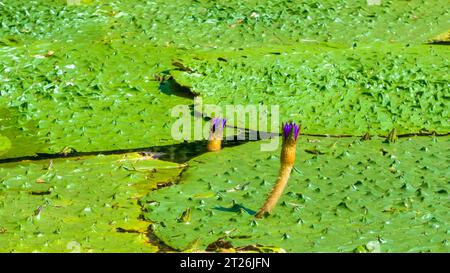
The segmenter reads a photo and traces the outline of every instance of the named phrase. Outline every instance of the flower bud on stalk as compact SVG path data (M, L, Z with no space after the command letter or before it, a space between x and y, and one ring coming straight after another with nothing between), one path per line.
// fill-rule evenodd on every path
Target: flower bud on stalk
M301 126L300 128L296 123L291 122L283 124L283 140L281 153L280 160L280 168L278 177L276 182L273 188L264 205L260 209L256 215L257 218L261 218L265 215L271 213L280 197L283 191L286 186L295 162L296 156L296 145Z
M222 140L223 130L226 124L226 119L218 118L215 117L211 122L211 126L209 138L207 146L208 151L216 151L221 150L221 146Z

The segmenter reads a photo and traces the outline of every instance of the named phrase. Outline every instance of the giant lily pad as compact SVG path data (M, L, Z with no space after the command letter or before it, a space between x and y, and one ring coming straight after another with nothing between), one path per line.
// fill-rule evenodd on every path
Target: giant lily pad
M381 1L381 5L370 6L366 0L343 1L339 0L307 1L288 1L254 0L248 1L230 0L225 2L180 0L176 1L156 0L158 1L117 1L113 8L116 13L122 15L118 24L126 32L145 33L154 43L162 45L171 45L190 48L241 48L271 44L290 44L304 41L308 42L325 41L350 45L354 42L362 43L395 42L421 43L447 29L450 16L445 2L413 0L409 1Z
M159 89L160 83L153 75L163 70L162 63L170 64L171 56L175 54L174 50L161 48L150 45L133 45L95 39L88 42L36 43L31 46L3 49L0 54L0 69L5 72L0 76L1 96L0 105L14 115L16 123L1 131L6 135L12 130L21 132L9 133L13 145L19 146L22 144L14 139L33 131L33 138L38 145L19 153L20 148L3 157L31 155L35 153L58 153L65 147L70 147L77 151L99 151L140 148L178 143L171 135L171 127L176 118L171 116L171 110L173 106L193 104L189 97L181 97L169 92L163 92ZM21 128L27 128L30 130L16 130ZM34 123L33 127L28 126L30 122Z
M138 33L143 35L154 44L163 45L173 45L181 47L231 47L235 48L265 44L284 44L302 41L328 41L349 44L356 42L422 42L448 29L449 15L445 1L423 1L419 0L401 1L381 1L381 5L370 6L366 0L355 0L351 1L333 0L292 2L288 0L278 1L244 1L232 0L220 3L205 1L180 0L174 1L161 0L153 1L103 1L99 0L79 1L82 5L68 5L69 1L45 0L16 0L3 2L0 6L2 28L0 32L0 36L18 37L27 39L57 37L87 33L97 33L104 27L113 24L115 30L129 39L133 39Z
M136 154L96 156L0 164L0 252L70 252L74 251L87 252L154 252L158 250L157 246L151 243L147 237L147 227L149 223L140 220L141 209L137 201L143 195L160 186L174 181L182 169L180 165L153 159Z
M272 152L260 152L261 141L222 150L220 153L208 153L189 161L189 169L183 173L179 184L150 194L142 201L147 209L146 218L154 222L154 229L158 237L171 246L182 250L191 248L204 249L212 243L220 239L231 242L233 246L256 245L276 246L292 252L344 252L370 250L386 252L449 252L447 239L448 231L448 155L450 138L403 138L395 143L388 144L377 138L367 141L351 138L309 138L302 136L298 142L296 170L292 173L287 187L272 215L261 220L255 220L253 213L262 205L276 178L279 166L279 150Z
M90 0L77 1L84 5L74 6L68 5L69 0L65 1L55 0L34 0L32 1L20 0L14 1L5 1L0 4L0 13L2 16L0 20L2 27L0 30L0 37L6 37L6 39L0 41L0 46L14 42L24 42L29 39L49 37L56 35L80 34L88 26L92 26L91 30L98 29L99 25L105 24L109 19L105 12L98 12L98 6L93 3L87 4Z
M170 135L170 128L174 121L169 110L176 105L190 103L190 99L161 92L153 75L168 70L172 59L192 54L182 49L259 47L234 54L229 62L188 64L205 75L191 81L194 89L205 95L205 102L266 104L270 102L284 104L283 117L302 118L311 128L304 128L313 132L323 129L326 133L347 132L354 134L367 130L383 133L398 125L399 132L425 129L447 131L448 127L446 102L435 102L440 98L448 80L442 76L449 61L440 49L403 50L394 47L376 51L330 50L306 51L272 47L270 52L259 49L262 43L266 45L293 44L327 42L358 45L379 41L422 42L443 31L448 14L441 4L410 1L405 5L388 1L379 6L368 6L366 1L326 1L306 3L290 3L228 1L224 3L181 1L81 1L82 5L67 5L66 1L19 1L6 1L0 5L2 28L0 35L0 88L1 92L0 107L6 108L18 118L17 124L1 133L9 137L15 148L2 157L11 157L60 152L67 146L77 151L95 151L136 148L177 143ZM219 57L230 59L229 53L220 50ZM414 67L401 73L404 64ZM297 99L278 99L279 94ZM269 55L280 51L287 56ZM245 63L238 58L249 55ZM342 127L334 130L338 121ZM407 123L404 117L412 117ZM405 98L407 103L398 103Z
M7 152L11 147L11 143L9 139L9 138L6 137L2 135L0 135L0 155L1 155Z
M449 62L449 51L443 46L413 46L397 45L355 48L335 48L318 45L312 46L298 45L293 47L279 47L261 48L233 51L209 51L179 60L189 71L172 70L172 75L180 84L191 88L192 92L200 94L204 103L218 104L225 110L227 105L241 105L266 106L279 105L282 120L295 120L305 122L304 131L311 134L340 134L361 135L369 130L373 134L385 134L395 126L400 134L424 131L435 131L445 133L450 131L448 94L450 76L446 72ZM258 124L239 119L237 124L249 128L265 131L265 128L257 128Z

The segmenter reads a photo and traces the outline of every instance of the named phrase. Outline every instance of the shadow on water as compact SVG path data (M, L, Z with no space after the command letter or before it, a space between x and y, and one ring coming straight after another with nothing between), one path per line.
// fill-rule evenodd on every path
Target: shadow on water
M77 152L75 151L67 155L61 154L51 154L39 153L35 156L29 156L12 158L0 159L0 163L19 162L25 160L40 160L45 159L66 158L97 155L110 155L137 152L144 154L149 154L161 160L169 161L177 163L183 163L202 154L207 152L207 143L206 139L201 141L185 142L173 145L157 146L147 147L132 149L125 149L105 151L81 152ZM222 147L224 148L237 146L248 142L252 140L238 140L223 140Z
M432 45L450 45L450 41L446 41L442 40L443 41L436 40L438 41L432 41L428 43L425 44Z
M158 157L159 159L179 163L183 163L192 159L193 158L205 153L208 152L206 148L207 144L207 140L201 140L203 141L187 142L173 145L165 146L154 147L148 150L152 152L161 153L161 156ZM223 148L238 146L248 142L250 140L224 140L222 144Z
M256 211L250 209L245 207L245 206L238 204L234 204L234 205L228 208L221 206L217 206L213 208L216 210L217 210L225 212L237 213L243 211L249 214L250 215L255 215L256 213Z
M194 99L198 94L192 92L190 88L181 85L177 82L171 77L166 80L163 80L160 82L159 89L163 94L169 95L173 95L185 98Z

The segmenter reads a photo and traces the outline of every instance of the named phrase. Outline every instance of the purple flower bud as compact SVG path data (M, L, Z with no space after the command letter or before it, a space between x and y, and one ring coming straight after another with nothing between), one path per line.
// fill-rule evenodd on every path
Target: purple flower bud
M225 119L214 117L211 122L211 132L214 133L218 132L217 133L221 134L226 124L226 119Z
M285 140L291 137L294 138L295 141L297 141L298 136L300 132L300 126L299 126L295 123L291 121L288 123L283 123L282 125L283 133L283 137Z

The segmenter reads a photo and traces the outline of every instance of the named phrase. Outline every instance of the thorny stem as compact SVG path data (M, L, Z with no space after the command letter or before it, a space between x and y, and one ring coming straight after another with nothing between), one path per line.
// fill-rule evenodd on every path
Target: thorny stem
M296 140L289 138L284 140L282 149L280 163L281 163L278 177L276 182L264 205L259 210L255 217L257 218L261 218L267 214L270 214L274 208L286 186L293 168L296 156Z

